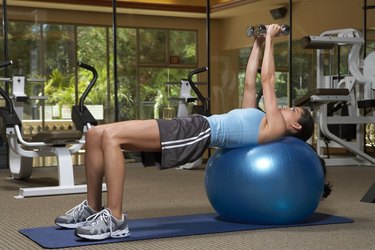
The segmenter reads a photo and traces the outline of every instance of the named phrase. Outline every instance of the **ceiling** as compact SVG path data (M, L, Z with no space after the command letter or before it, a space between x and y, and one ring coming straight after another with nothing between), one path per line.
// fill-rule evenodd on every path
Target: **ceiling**
M204 18L206 15L206 1L202 0L117 0L116 3L118 13L138 14L164 16L182 16L193 18ZM211 18L226 18L237 15L246 14L266 8L268 9L282 6L286 6L289 4L289 0L210 0ZM16 6L36 8L75 10L102 12L112 12L113 6L113 0L27 0L8 0L7 3L10 6ZM293 0L294 2L303 0Z

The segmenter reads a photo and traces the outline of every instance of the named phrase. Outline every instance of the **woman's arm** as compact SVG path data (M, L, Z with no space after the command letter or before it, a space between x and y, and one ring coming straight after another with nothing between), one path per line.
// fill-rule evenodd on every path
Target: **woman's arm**
M276 36L282 31L279 25L274 24L267 27L267 31L265 43L265 50L262 65L261 73L261 77L265 107L266 117L265 124L261 127L259 137L259 142L262 143L274 140L279 138L285 135L286 131L286 124L284 119L279 109L278 109L276 93L275 92L275 71L274 54L273 41Z
M257 103L256 102L256 78L258 70L260 57L262 46L264 42L264 37L256 37L254 41L253 47L250 55L248 61L246 69L244 86L242 103L241 107L244 108L252 108L256 107Z

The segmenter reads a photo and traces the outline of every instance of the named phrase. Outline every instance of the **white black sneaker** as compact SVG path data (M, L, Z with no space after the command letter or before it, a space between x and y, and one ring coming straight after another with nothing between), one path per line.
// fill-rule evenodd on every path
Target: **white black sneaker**
M82 238L92 240L101 240L109 238L119 238L128 237L130 234L128 227L127 218L124 213L121 221L112 216L111 212L107 207L101 211L91 216L87 219L85 224L81 226L76 228L75 233L76 236Z
M83 201L83 202L66 212L66 214L55 218L55 224L61 227L68 228L76 228L85 224L87 218L94 214L98 213L97 212L89 207L87 201Z

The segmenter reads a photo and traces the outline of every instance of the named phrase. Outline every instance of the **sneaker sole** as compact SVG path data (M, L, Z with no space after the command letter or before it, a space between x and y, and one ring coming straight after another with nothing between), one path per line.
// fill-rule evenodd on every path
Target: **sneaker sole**
M84 222L80 222L75 224L71 224L57 223L57 222L55 223L56 225L61 227L70 229L74 229L78 227L83 226L86 222L85 220Z
M112 233L111 237L114 238L122 238L130 236L130 232L128 228L129 227L124 228L126 229L120 230L113 232Z
M87 235L83 234L75 233L75 235L81 238L91 240L102 240L110 238L124 238L130 236L130 232L129 232L128 228L127 228L123 230L119 230L111 233L106 233L98 235Z

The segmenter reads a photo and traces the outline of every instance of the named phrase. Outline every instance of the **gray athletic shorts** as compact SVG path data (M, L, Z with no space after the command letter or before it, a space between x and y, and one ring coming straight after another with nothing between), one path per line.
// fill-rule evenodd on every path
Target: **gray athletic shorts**
M179 117L171 120L157 119L160 133L161 145L161 152L155 152L155 159L157 166L161 169L171 168L183 165L190 162L193 162L202 156L205 150L209 147L210 139L210 128L207 119L200 115L191 115L193 116Z

